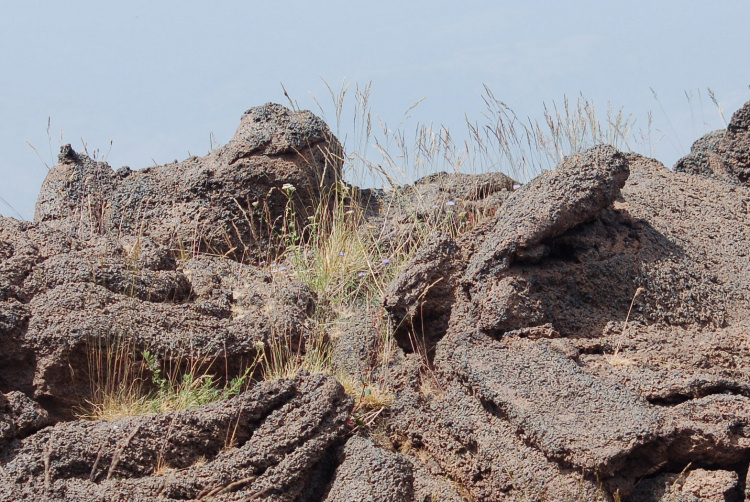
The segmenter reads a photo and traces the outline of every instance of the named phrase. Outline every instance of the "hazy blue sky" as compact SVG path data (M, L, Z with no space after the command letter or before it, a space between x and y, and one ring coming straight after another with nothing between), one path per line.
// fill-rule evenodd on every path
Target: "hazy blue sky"
M58 2L29 0L3 3L0 34L0 195L26 219L31 219L37 192L62 142L107 152L110 165L138 168L208 152L211 132L222 145L230 139L244 110L271 101L286 104L280 82L301 107L318 111L310 93L329 103L323 78L337 89L343 79L363 85L372 80L371 110L389 123L398 123L409 106L424 96L412 120L445 125L455 131L464 131L464 115L481 120L483 83L520 115L541 119L543 103L582 93L603 109L608 102L625 109L645 128L648 110L653 112L654 127L666 136L653 154L668 165L687 152L695 137L723 126L715 106L709 101L705 88L712 88L723 107L727 118L750 97L750 1L687 1L478 1L458 2L420 1L203 1ZM14 213L0 201L0 214L10 216ZM47 133L48 116L51 121L51 150ZM684 92L693 93L693 106L688 103ZM26 143L36 146L42 161ZM650 87L658 93L659 101L653 99Z

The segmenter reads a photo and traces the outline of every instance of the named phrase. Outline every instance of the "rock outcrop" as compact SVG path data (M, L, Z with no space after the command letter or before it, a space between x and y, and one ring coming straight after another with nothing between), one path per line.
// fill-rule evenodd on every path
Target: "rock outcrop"
M344 442L347 419L352 403L339 384L330 377L299 375L296 379L267 382L228 401L193 410L109 421L76 421L60 423L7 446L0 455L3 467L0 491L7 500L215 500L244 500L249 497L275 501L316 500L324 492L333 472L331 465L337 447Z
M60 163L52 168L45 181L37 202L34 221L85 239L98 235L150 237L164 247L189 253L201 251L232 256L244 261L265 257L273 241L274 230L288 217L287 204L291 201L300 224L315 210L321 197L327 197L341 178L341 146L323 121L309 112L293 112L280 105L270 103L246 111L231 142L205 156L135 171L125 167L114 171L107 164L77 153L68 146L60 153Z
M711 177L746 186L750 183L750 101L734 114L726 130L715 131L704 136L694 143L689 154L678 161L674 167L675 171Z
M319 118L271 104L246 112L232 142L204 157L137 171L117 170L65 148L41 191L34 223L0 218L0 500L25 500L514 501L750 501L750 259L750 185L750 102L733 116L729 128L700 138L672 172L655 160L601 146L576 154L522 186L500 173L474 176L438 173L390 193L340 185L341 147ZM284 218L303 218L334 190L348 190L347 208L361 201L367 230L380 237L383 248L411 249L411 259L382 290L382 308L353 306L325 331L332 372L363 384L377 377L393 394L392 404L366 415L364 393L350 397L333 377L307 374L257 383L235 397L189 410L97 421L76 420L74 410L91 397L97 350L123 346L142 365L148 350L160 364L178 366L190 358L220 368L223 380L237 376L279 343L305 354L321 301L280 266L261 265ZM413 235L426 222L438 230L425 240Z
M747 348L750 272L747 251L749 192L745 187L722 179L671 172L654 160L601 147L567 158L555 171L546 173L511 194L496 211L496 215L456 238L437 234L423 246L386 291L383 302L397 328L407 326L413 338L426 344L409 357L422 360L408 378L393 408L390 436L416 443L477 500L607 500L616 492L624 500L659 500L657 487L675 484L683 468L693 481L676 483L684 500L741 499L746 465L750 460L747 408L748 396ZM726 156L742 166L742 112L738 112L725 135L733 141ZM698 478L717 487L700 492ZM439 391L425 390L425 382L439 382ZM492 451L514 452L501 458ZM502 448L492 443L506 437Z

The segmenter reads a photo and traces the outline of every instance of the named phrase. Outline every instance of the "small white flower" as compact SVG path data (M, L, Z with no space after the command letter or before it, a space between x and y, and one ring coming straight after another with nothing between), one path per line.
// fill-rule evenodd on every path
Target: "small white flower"
M289 191L295 191L296 189L293 184L288 183L286 183L282 185L282 190Z
M382 264L386 265L390 263L390 260L386 258L381 260L382 262Z
M342 257L346 255L347 254L343 251L339 251L338 254L338 256L342 256Z
M357 276L360 277L364 277L366 275L365 272L358 272Z
M265 265L267 263L263 260L259 262L258 265L261 266Z
M280 269L281 271L285 271L288 269L284 266L281 266Z
M354 210L352 209L350 209L346 211L345 214L353 214L354 212Z
M254 201L253 203L252 201L252 206L255 208L257 208L259 204L259 201Z
M519 184L514 184L513 187L514 190L517 190L521 188L521 185Z
M457 204L452 200L448 200L445 204L448 206L454 206Z

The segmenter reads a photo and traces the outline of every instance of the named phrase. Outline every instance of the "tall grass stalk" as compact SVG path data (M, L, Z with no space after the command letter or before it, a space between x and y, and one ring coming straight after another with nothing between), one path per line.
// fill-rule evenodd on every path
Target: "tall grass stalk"
M344 177L358 185L381 186L392 190L382 211L388 213L392 207L414 207L414 192L397 189L418 177L438 171L453 173L482 173L501 170L518 181L525 181L554 166L563 156L604 142L627 148L632 126L632 118L608 107L605 121L600 123L594 103L581 97L574 103L565 98L562 103L545 106L545 119L542 123L520 118L486 86L483 99L487 109L482 123L466 120L467 129L462 136L431 124L419 124L408 134L406 124L422 101L414 102L394 129L370 111L371 84L353 87L344 82L338 92L326 84L332 102L335 132L342 142L343 151L329 154L342 156ZM259 365L265 378L293 377L300 369L334 374L329 328L349 322L353 311L379 311L383 291L423 242L439 229L455 235L470 228L479 218L441 210L429 215L408 215L409 237L396 241L383 239L383 228L370 224L361 192L341 178L312 211L295 206L294 186L280 186L288 201L282 216L273 220L263 201L237 202L252 229L260 229L256 241L271 238L267 260L311 288L317 296L317 305L306 336L295 340L279 332L266 343L251 366ZM111 346L94 346L90 371L93 383L90 416L100 417L180 409L227 397L246 382L230 382L222 386L210 370L210 361L189 358L167 369L149 352L139 352L129 340L116 337ZM388 382L359 381L338 373L337 377L359 396L381 395L374 401L387 403ZM392 333L383 327L380 362L386 368L393 345ZM181 252L186 258L198 251L185 249ZM284 91L293 109L299 107ZM324 107L315 100L325 118ZM349 115L351 121L342 135ZM348 112L353 95L353 109Z
M117 418L188 409L228 398L239 393L247 387L255 369L260 362L260 353L241 375L224 382L213 370L214 360L204 356L197 356L186 350L179 350L167 361L160 361L150 350L139 350L132 336L118 334L108 337L96 337L88 342L88 377L91 387L89 400L77 410L78 417L92 420Z

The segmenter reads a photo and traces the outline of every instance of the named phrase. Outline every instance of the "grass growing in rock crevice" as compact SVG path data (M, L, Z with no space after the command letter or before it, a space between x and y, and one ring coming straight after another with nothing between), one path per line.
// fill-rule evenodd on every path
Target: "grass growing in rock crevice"
M288 200L282 216L272 221L262 201L250 201L243 210L249 229L262 228L264 237L272 237L263 265L278 275L286 275L308 286L315 293L317 305L304 340L293 341L280 332L265 345L241 379L225 382L210 371L209 361L187 360L180 371L165 371L152 352L139 351L125 339L111 345L94 347L89 357L92 393L86 417L103 418L182 409L229 397L257 378L293 377L301 368L312 373L329 373L339 379L358 404L358 409L379 410L393 401L386 371L377 371L389 366L395 345L389 322L379 322L380 352L368 378L356 378L335 369L332 359L332 332L343 329L367 311L386 319L381 304L384 290L423 243L438 230L456 235L472 228L484 215L462 212L460 207L443 208L429 215L413 213L404 215L403 208L416 208L416 192L402 189L403 184L435 171L471 174L502 171L521 183L554 166L563 156L606 142L627 150L633 125L631 118L609 108L603 127L592 102L581 97L573 104L566 98L561 105L546 106L544 123L521 119L487 87L483 97L487 110L482 123L468 121L464 140L444 128L417 124L414 135L406 134L403 124L393 129L373 115L369 108L370 86L354 89L353 134L342 138L340 127L348 105L349 86L345 84L338 93L329 88L335 114L334 133L342 140L343 152L328 152L331 161L342 161L345 178L359 185L380 185L390 193L379 207L380 215L373 215L362 191L339 179L314 208L299 208L294 186L287 184L277 188ZM400 210L399 223L409 230L398 239L384 238L384 223L396 209ZM188 259L199 249L188 246L180 250L178 259Z
M261 359L257 358L247 368L244 373L229 380L220 378L213 369L215 362L206 357L193 355L188 351L179 351L167 362L159 360L155 354L148 350L139 350L133 338L121 335L90 340L88 344L88 378L91 386L89 399L76 410L77 417L91 420L120 418L155 413L185 410L228 398L239 393L250 385L251 376Z
M581 97L573 104L566 98L562 104L545 107L545 122L541 124L522 120L487 87L483 97L487 110L484 124L467 121L467 139L460 141L448 129L418 125L412 141L400 126L393 130L371 113L369 106L371 86L354 89L352 136L343 136L343 171L348 179L386 187L388 195L379 215L367 214L367 201L361 200L362 192L340 179L330 194L325 194L304 228L296 227L295 187L284 186L289 203L283 221L274 222L279 245L277 254L268 258L277 273L284 273L305 284L317 295L317 307L312 323L313 331L304 346L292 347L288 342L274 342L267 353L265 377L292 376L298 369L334 374L361 403L367 402L362 396L383 396L379 403L386 404L389 385L383 372L370 382L337 373L331 360L331 328L350 323L366 310L386 317L380 305L385 288L398 274L420 246L437 230L455 235L472 228L484 215L463 213L460 207L442 209L431 214L403 214L403 208L416 208L418 192L402 189L403 184L419 176L437 171L479 173L502 170L516 180L525 181L556 165L562 156L606 142L626 148L633 124L631 118L608 108L605 127L598 121L594 103ZM329 87L335 117L335 132L338 138L350 87L346 84L337 92ZM400 223L409 230L398 240L384 239L382 220L391 217L391 213L399 213ZM382 366L387 365L394 343L387 321L381 324L381 354L377 359Z

